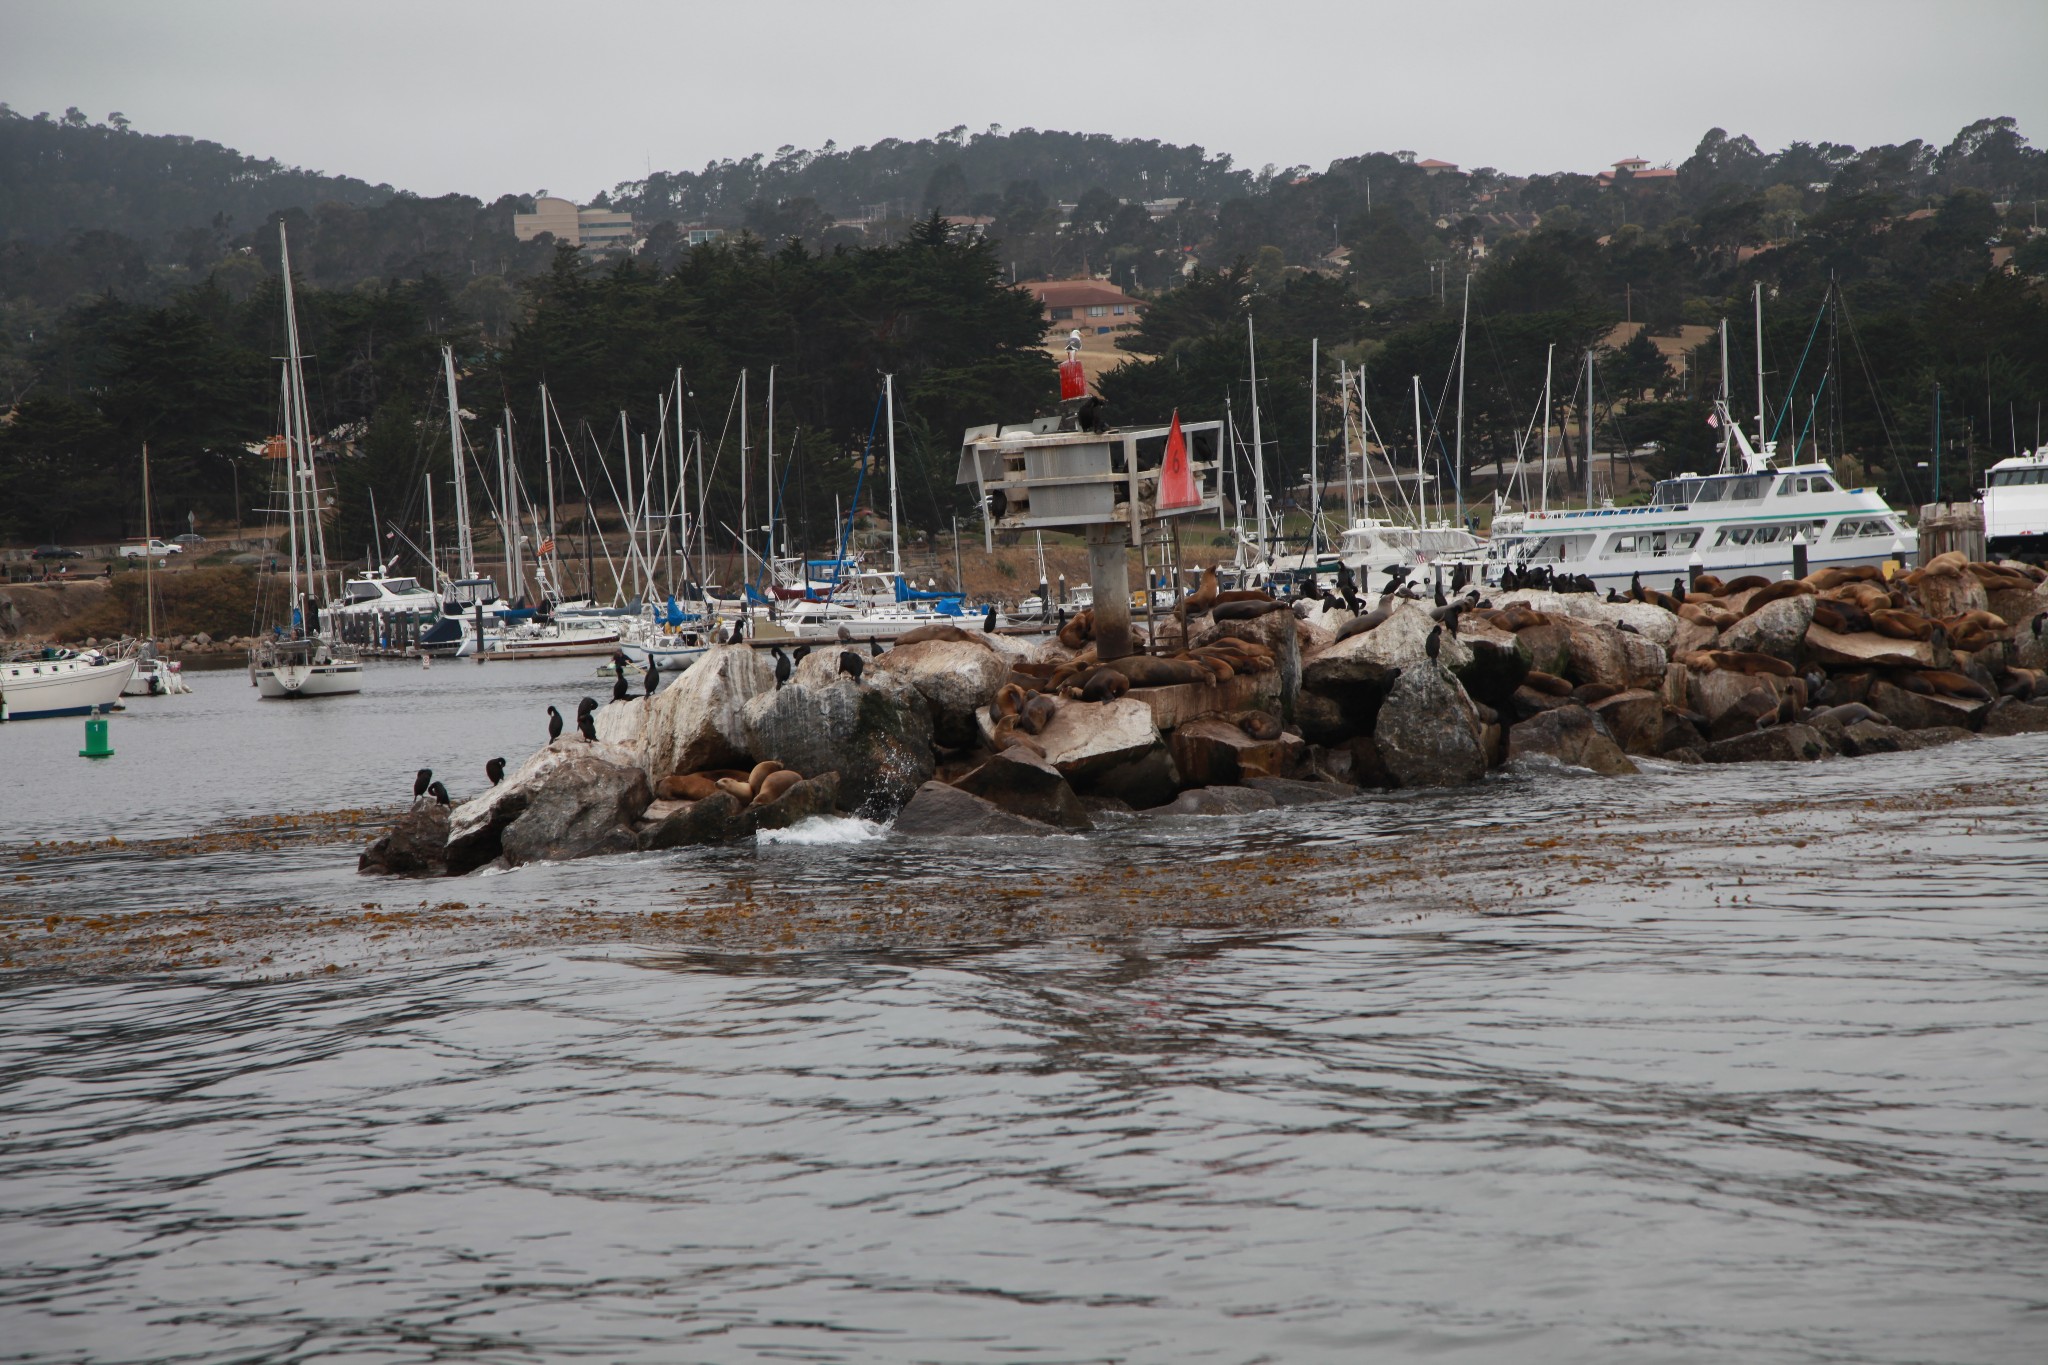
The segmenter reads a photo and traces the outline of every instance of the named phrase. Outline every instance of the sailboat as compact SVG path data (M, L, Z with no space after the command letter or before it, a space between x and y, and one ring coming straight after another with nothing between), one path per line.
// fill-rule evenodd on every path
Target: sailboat
M136 647L136 668L122 688L123 696L153 696L190 693L191 689L183 679L179 663L158 657L154 614L156 594L153 578L154 561L146 554L143 558L145 581L146 636ZM143 495L143 520L142 541L146 546L150 541L152 523L148 451L146 443L142 449Z
M297 699L358 693L362 688L362 665L353 649L320 636L316 603L323 593L326 564L317 477L313 460L288 245L284 223L279 228L288 353L283 376L284 435L271 443L283 462L288 522L290 605L287 624L251 650L251 679L263 699Z

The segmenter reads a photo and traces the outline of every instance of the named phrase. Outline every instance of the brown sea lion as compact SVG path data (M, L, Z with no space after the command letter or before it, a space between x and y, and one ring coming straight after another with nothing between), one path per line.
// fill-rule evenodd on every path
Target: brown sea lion
M1057 713L1058 704L1053 697L1038 693L1028 699L1018 717L1023 728L1030 734L1039 734Z
M1191 660L1158 658L1153 656L1136 655L1108 662L1106 666L1124 674L1135 688L1211 682L1213 677L1209 670Z
M1697 600L1689 600L1678 608L1678 614L1681 618L1717 631L1724 630L1735 624L1740 618L1737 614L1717 604L1704 604Z
M655 797L662 800L697 800L705 798L719 790L714 779L698 773L665 777L655 784Z
M1960 673L1943 670L1924 670L1919 675L1940 695L1969 700L1990 700L1992 695L1988 690L1974 680Z
M1012 748L1024 749L1042 759L1046 757L1046 750L1040 742L1012 724L1010 728L999 728L991 742L992 749L997 752Z
M1383 598L1380 604L1371 611L1344 624L1336 633L1336 640L1341 641L1370 631L1382 624L1392 615L1397 604L1390 598Z
M1005 683L997 692L990 704L990 715L992 722L999 723L1003 718L1017 716L1032 692L1017 683Z
M1277 601L1272 594L1262 589L1235 589L1237 590L1219 591L1216 598L1216 605L1238 602L1258 601L1269 602Z
M2028 668L2008 667L2000 686L2001 694L2023 700L2032 700L2042 692L2048 673Z
M756 789L753 800L756 805L775 801L803 779L801 774L789 769L780 769L767 775Z
M1816 590L1803 580L1784 580L1768 585L1756 591L1745 604L1743 613L1746 617L1772 602L1798 596L1817 596Z
M914 628L895 637L894 645L906 645L932 641L962 642L971 640L980 641L979 633L971 634L953 625L942 623L931 623Z
M1688 595L1704 594L1711 596L1725 595L1728 590L1726 584L1717 576L1710 574L1701 574L1697 580L1688 586Z
M1251 738L1262 742L1280 739L1283 729L1282 723L1278 717L1262 710L1248 710L1237 714L1233 719L1238 728Z
M1547 614L1532 607L1524 602L1516 602L1494 613L1492 617L1493 624L1510 633L1532 627L1550 624L1552 618Z
M1936 624L1918 613L1890 608L1868 612L1868 617L1872 629L1878 633L1894 639L1922 641L1931 638Z
M1875 610L1888 609L1893 606L1891 594L1877 584L1861 581L1842 585L1824 595L1834 600L1852 603L1865 613Z
M1199 614L1209 611L1217 602L1220 592L1220 588L1215 567L1211 565L1204 568L1197 589L1186 596L1183 604L1188 614Z
M1523 685L1546 695L1563 698L1571 695L1574 686L1566 679L1543 671L1531 669L1524 677Z
M784 765L774 760L764 760L752 769L745 780L751 791L758 792L766 778L776 772L784 771Z
M1815 608L1814 623L1837 633L1846 634L1866 631L1870 628L1868 615L1853 603L1822 598L1817 601Z
M1128 691L1131 684L1125 675L1112 668L1103 666L1090 673L1080 689L1080 699L1089 702L1098 702L1112 700Z
M1093 639L1093 612L1091 607L1082 610L1058 632L1058 637L1062 645L1070 649L1078 649Z
M716 782L717 789L732 795L744 805L751 803L754 794L752 789L743 779L731 778L718 778Z
M1600 683L1587 683L1572 689L1568 694L1571 700L1581 705L1590 706L1609 697L1617 695L1626 689L1612 684Z
M1262 597L1219 602L1211 611L1212 619L1219 622L1253 620L1272 612L1286 609L1287 604Z
M1236 670L1228 656L1219 652L1205 652L1183 656L1201 665L1210 671L1217 682L1227 681L1236 675Z
M1752 575L1741 576L1727 583L1717 595L1730 596L1743 592L1752 591L1771 586L1772 580L1761 575Z

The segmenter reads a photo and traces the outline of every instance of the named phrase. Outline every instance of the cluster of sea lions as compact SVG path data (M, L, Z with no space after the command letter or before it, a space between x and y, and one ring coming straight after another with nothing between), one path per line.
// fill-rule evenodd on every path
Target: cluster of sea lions
M774 760L766 760L745 771L733 769L710 770L666 777L655 784L655 797L664 800L700 800L720 792L733 796L744 806L773 802L803 779L800 773Z

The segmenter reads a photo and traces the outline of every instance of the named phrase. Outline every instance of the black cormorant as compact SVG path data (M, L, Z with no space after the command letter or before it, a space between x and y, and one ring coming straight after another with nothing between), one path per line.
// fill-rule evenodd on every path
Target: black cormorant
M861 676L866 662L856 651L841 651L839 662L839 672L850 676L857 682Z
M431 795L438 804L445 806L450 804L449 794L443 784L438 781L433 781L428 786L427 793Z
M492 786L500 784L504 778L506 760L502 757L495 757L488 761L485 767L486 775Z
M562 735L564 725L563 719L556 707L550 705L547 709L549 720L548 732L550 745Z
M433 779L433 771L429 768L422 768L417 771L413 791L413 795L416 800L426 794Z

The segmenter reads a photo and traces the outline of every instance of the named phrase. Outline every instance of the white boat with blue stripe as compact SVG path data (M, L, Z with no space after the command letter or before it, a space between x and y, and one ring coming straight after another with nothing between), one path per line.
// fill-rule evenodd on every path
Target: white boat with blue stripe
M1765 442L1759 451L1731 421L1729 429L1742 469L1708 475L1684 474L1657 482L1648 504L1526 513L1513 534L1496 534L1489 550L1488 577L1495 582L1508 565L1589 576L1599 588L1626 588L1634 575L1653 588L1688 577L1693 567L1725 579L1755 574L1776 579L1792 572L1796 550L1804 548L1808 573L1827 567L1878 565L1891 558L1910 564L1919 544L1916 530L1875 489L1843 487L1825 462L1776 466L1776 442Z

